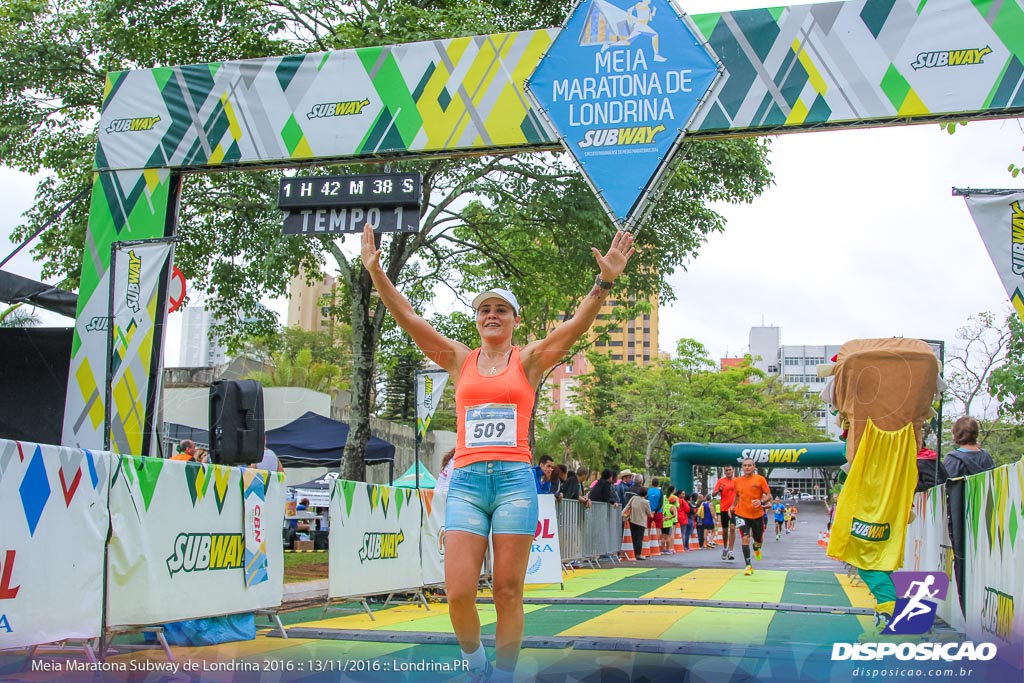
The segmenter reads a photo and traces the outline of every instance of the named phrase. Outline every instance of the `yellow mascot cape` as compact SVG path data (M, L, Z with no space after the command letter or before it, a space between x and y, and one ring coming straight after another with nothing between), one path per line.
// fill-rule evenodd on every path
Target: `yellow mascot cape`
M848 477L838 499L827 554L861 569L893 571L902 567L905 536L917 478L916 460L921 426L931 416L939 369L938 360L929 346L918 339L867 339L849 341L841 347L833 371L831 403L849 423L847 442Z

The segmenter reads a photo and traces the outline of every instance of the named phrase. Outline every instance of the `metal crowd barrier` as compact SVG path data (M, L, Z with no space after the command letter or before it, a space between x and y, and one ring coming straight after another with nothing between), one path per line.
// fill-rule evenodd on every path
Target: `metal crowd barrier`
M613 562L617 562L622 536L622 526L620 513L610 504L597 502L587 508L578 500L556 500L556 513L561 553L561 560L564 564L576 562L586 562L592 566L599 565L600 558L605 558Z

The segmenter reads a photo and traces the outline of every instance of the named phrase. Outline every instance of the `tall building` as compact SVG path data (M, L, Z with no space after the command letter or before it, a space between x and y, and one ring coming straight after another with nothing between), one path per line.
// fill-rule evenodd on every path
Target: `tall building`
M789 386L804 386L809 394L817 396L825 385L826 379L817 375L817 366L827 363L839 350L839 345L781 345L781 332L779 327L751 327L749 335L750 352L754 359L754 366L772 376L781 376L783 383ZM834 440L838 440L841 430L826 409L818 410L818 428Z
M659 310L657 297L652 297L651 302L652 309L650 313L641 315L622 323L620 329L610 334L610 339L592 345L591 350L609 356L613 362L631 363L644 367L659 357L658 316ZM553 410L564 410L571 413L575 410L574 397L579 378L591 371L583 353L576 355L569 363L556 367L547 381ZM621 302L608 298L599 313L595 325L606 325L612 318L613 311ZM590 340L597 336L592 329L589 334Z
M217 341L211 339L210 328L216 322L209 310L202 304L188 306L183 312L182 329L180 342L179 363L180 367L212 367L220 365L226 362L228 358L226 348Z
M311 285L307 284L305 273L300 272L298 276L292 279L289 285L289 298L287 318L287 326L292 327L297 326L306 331L315 332L329 327L332 321L329 307L338 305L337 298L337 279L331 276L327 276Z

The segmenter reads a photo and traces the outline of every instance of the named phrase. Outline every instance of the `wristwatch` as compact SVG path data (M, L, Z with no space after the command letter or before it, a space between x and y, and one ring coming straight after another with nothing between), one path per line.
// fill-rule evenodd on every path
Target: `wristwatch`
M614 281L608 281L601 279L600 274L595 276L595 286L605 290L609 290L613 287Z

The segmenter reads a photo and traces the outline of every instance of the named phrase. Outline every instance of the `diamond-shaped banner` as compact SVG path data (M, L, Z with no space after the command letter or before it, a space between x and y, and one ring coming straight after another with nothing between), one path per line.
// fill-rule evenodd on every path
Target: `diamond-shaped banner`
M719 74L719 65L682 16L668 0L582 0L526 84L530 97L556 130L564 146L573 154L609 214L620 224L631 227L641 216L650 192L657 187L689 124Z

